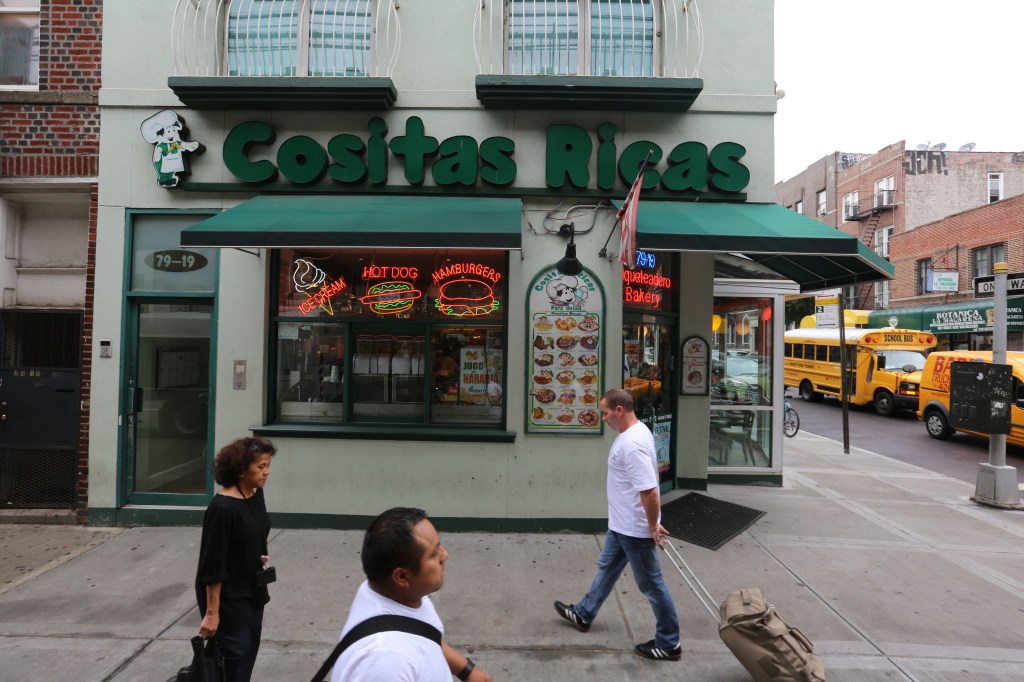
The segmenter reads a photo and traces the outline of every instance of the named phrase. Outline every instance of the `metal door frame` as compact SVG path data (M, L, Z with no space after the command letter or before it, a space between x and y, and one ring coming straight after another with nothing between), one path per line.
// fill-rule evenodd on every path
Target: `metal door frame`
M129 504L144 505L205 506L214 492L214 483L211 464L214 454L212 446L215 442L214 424L216 387L217 328L215 322L217 318L216 296L210 294L196 295L183 295L179 292L165 295L155 294L137 295L127 298L123 330L123 358L118 405L118 434L120 469L119 499L118 506ZM130 403L136 396L130 383L138 370L139 358L139 311L142 304L163 304L210 305L210 329L207 416L207 458L206 481L203 493L134 492L135 456L135 433L129 418L134 412Z

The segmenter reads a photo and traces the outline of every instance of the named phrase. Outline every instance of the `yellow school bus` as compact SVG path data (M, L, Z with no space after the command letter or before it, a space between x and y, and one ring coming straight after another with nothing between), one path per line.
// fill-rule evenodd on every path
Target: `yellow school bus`
M849 402L855 405L872 404L878 414L886 416L901 408L917 410L921 377L927 354L936 347L937 339L932 333L913 330L884 328L878 329L845 328L850 391ZM784 386L797 388L803 400L816 401L827 395L841 398L839 329L797 329L785 332Z

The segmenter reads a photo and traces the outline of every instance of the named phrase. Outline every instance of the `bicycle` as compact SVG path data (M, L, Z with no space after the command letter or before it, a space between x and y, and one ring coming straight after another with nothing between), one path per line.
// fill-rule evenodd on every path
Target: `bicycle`
M784 420L783 424L785 437L794 437L799 430L800 422L798 414L791 406L788 398L784 400Z

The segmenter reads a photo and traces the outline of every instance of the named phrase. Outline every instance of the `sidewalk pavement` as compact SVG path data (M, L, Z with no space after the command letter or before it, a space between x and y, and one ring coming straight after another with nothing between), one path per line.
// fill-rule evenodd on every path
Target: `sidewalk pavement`
M1024 671L1024 513L980 507L969 501L974 486L860 449L845 455L836 441L802 433L786 441L784 488L712 485L708 495L767 511L756 524L716 552L676 543L712 594L720 598L733 589L758 585L784 616L812 639L832 681L952 680L1021 681ZM0 526L0 678L13 681L49 679L83 682L163 682L190 659L188 640L199 628L192 587L199 537L198 528L90 528L62 526ZM588 633L578 632L555 615L552 600L577 601L590 584L603 535L443 533L441 538L450 553L444 589L434 597L451 643L500 680L686 680L690 682L737 682L750 679L718 638L715 621L704 611L667 560L663 564L681 615L684 656L682 662L651 662L632 654L633 644L653 638L653 614L629 575L624 576ZM254 681L306 682L335 644L354 590L363 579L358 558L362 532L321 530L276 530L269 545L280 579L273 587Z

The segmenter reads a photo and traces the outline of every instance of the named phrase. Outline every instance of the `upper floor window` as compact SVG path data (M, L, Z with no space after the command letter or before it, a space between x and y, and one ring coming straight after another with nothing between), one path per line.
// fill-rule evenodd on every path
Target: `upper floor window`
M797 201L794 206L794 211L799 214L803 214L803 202L801 201Z
M888 307L890 299L890 280L875 282L874 289L874 299L875 309L883 309Z
M873 238L874 242L873 246L876 253L884 258L888 258L890 254L890 242L893 232L893 226L889 226L885 228L880 228L875 231Z
M874 207L892 206L895 202L894 198L895 190L895 176L890 175L874 183Z
M37 88L39 83L40 25L39 0L0 0L0 88Z
M578 75L648 77L654 76L655 39L658 35L653 0L511 0L508 4L507 31L507 66L509 74L548 75Z
M930 288L929 283L929 273L932 267L932 260L930 259L921 259L916 262L917 277L916 278L916 294L921 295L929 292Z
M1002 200L1004 198L1003 191L1003 177L1002 173L988 173L988 202L990 203Z
M365 76L371 72L373 18L371 0L320 0L313 2L298 0L232 0L228 12L228 74L234 76Z
M827 206L826 191L822 190L817 192L816 199L817 205L817 209L816 213L818 216L822 216L826 215L827 211Z
M843 195L843 220L846 221L857 215L859 211L859 191L854 192Z
M974 273L975 277L993 275L993 263L1005 261L1005 244L996 244L978 248L972 250L972 258L974 266Z

